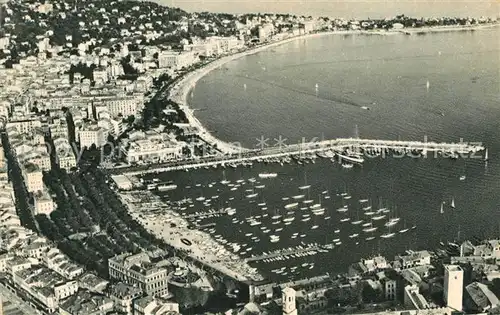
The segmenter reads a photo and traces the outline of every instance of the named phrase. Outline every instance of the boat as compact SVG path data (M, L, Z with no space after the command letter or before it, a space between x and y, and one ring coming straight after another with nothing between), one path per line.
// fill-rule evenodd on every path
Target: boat
M345 155L337 153L337 155L339 159L340 160L352 163L358 164L362 164L364 161L364 159L360 156L355 156ZM351 163L350 165L352 165Z
M441 214L444 214L444 210L443 203L444 205L443 201L441 204L440 211Z
M367 233L376 231L378 228L373 226L373 224L374 223L370 222L370 225L362 230L364 231L362 232L367 232Z
M362 208L363 211L367 211L372 209L372 206L370 205Z
M378 215L371 218L375 221L376 221L384 219L386 216L387 215Z
M257 193L254 193L246 195L246 198L254 198L259 194Z
M230 181L226 179L225 171L223 169L223 179L220 183L224 185L226 185L230 183Z
M372 237L367 237L366 240L367 241L373 240L375 237L371 236Z
M361 109L368 110L370 110L370 107L364 106L362 106Z
M459 179L460 181L464 181L466 178L466 176L464 175L460 176Z
M295 217L286 217L288 218L284 218L283 221L284 222L291 222L295 220Z
M306 196L304 195L296 195L291 197L294 199L297 200L299 199L302 199Z
M403 229L402 229L398 232L402 234L405 233L410 229L406 227L406 221L405 221Z
M310 228L312 229L316 229L320 226L317 225L315 225Z
M359 236L359 234L357 233L356 233L349 235L350 238L354 238Z
M488 161L489 159L488 149L486 149L485 152L484 161Z
M350 169L354 167L354 165L352 164L347 163L343 163L342 166L343 168Z
M285 209L290 209L295 208L300 204L298 203L291 203L286 205L285 204Z
M282 197L283 202L284 201L289 200L289 197Z
M359 203L366 203L370 200L368 199L361 199L360 198Z
M346 212L348 211L348 207L346 205L342 207L337 209L336 211L339 212L344 213L342 212Z
M395 225L400 221L398 220L393 220L391 219L384 224L387 227L391 227Z
M339 220L341 221L339 222L343 222L341 223L346 222L350 221L350 218L343 218Z
M388 232L390 233L386 233L380 236L380 237L385 239L390 238L392 238L395 234L396 233Z
M362 223L364 221L362 220L355 220L357 221L352 221L351 224L356 225L358 225Z
M259 178L263 178L264 179L269 178L273 178L277 177L277 173L261 173L257 176L259 176Z
M451 208L455 209L455 202L454 198L452 198L451 205L450 204Z

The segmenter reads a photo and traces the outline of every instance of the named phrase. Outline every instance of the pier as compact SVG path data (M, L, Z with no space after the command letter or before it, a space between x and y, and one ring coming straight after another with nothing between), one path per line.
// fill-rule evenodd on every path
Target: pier
M456 143L443 143L428 141L425 136L423 141L404 141L349 138L343 138L331 140L309 142L305 142L277 147L268 147L261 149L252 149L254 150L243 149L238 153L214 155L152 165L127 166L110 168L107 172L114 173L118 173L130 175L139 175L141 174L194 169L202 167L213 167L258 161L265 159L282 158L293 156L297 156L301 157L305 154L313 154L327 151L331 151L337 155L345 152L352 151L360 152L372 157L374 152L382 153L391 152L397 153L397 157L401 157L405 156L426 158L429 152L434 152L435 156L452 157L454 156L459 157L466 154L471 155L484 150L484 146L480 143L469 143L461 141Z
M265 254L254 256L247 258L244 259L246 263L250 262L254 262L272 258L283 257L292 255L296 254L309 253L313 251L317 251L322 249L322 246L317 245L319 246L312 246L304 248L294 248L289 250L285 250L273 253Z

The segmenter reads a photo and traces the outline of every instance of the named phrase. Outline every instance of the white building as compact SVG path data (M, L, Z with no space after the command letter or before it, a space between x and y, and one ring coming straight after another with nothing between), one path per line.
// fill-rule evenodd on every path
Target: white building
M444 299L446 303L446 306L451 308L457 311L462 311L463 299L463 270L460 266L456 265L445 265L444 291Z
M258 35L259 39L261 42L266 40L270 38L274 33L274 25L269 23L270 24L265 24L259 27L258 30Z
M33 193L44 190L43 177L42 171L39 166L36 165L32 163L26 163L22 168L22 172L27 188L28 192L32 192Z
M178 70L184 67L189 67L197 61L197 58L194 52L190 51L177 52L175 51L164 51L159 54L158 59L160 68L173 68Z
M151 296L149 296L139 299L134 302L134 315L155 315L170 314L171 311L175 314L180 314L179 307L179 303L172 302L165 300L156 298Z
M103 128L96 125L90 125L84 126L78 131L78 137L80 144L80 148L85 148L83 147L90 148L94 143L98 148L105 145L107 141L107 137L108 135L107 131Z
M38 214L44 214L48 216L49 215L53 212L55 207L53 201L49 195L45 193L40 193L35 196L34 201L35 213Z
M296 302L295 300L296 296L296 291L292 288L288 287L282 290L282 305L283 315L297 315Z
M182 151L183 147L182 143L172 141L163 136L160 136L144 134L141 138L130 141L129 145L122 150L128 163L136 163L163 162L176 159L182 156Z

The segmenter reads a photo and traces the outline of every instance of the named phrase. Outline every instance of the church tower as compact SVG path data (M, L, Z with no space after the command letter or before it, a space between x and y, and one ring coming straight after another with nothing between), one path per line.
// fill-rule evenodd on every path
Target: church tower
M295 300L296 296L296 291L293 289L288 287L282 290L282 303L283 315L297 315L296 302Z

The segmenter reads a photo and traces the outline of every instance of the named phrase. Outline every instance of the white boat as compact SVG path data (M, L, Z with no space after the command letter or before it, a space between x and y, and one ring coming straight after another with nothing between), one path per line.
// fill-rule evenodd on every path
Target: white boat
M304 185L297 188L300 190L305 190L310 188L312 186L310 185Z
M158 191L168 191L173 190L177 188L177 185L173 184L168 184L166 185L160 185L157 187Z
M451 205L450 204L451 208L455 209L455 202L454 198L452 198Z
M373 211L368 211L363 213L366 214L364 215L371 216L375 214L375 212Z
M277 173L261 173L257 176L259 176L259 178L273 178L277 177Z
M306 217L300 220L303 222L306 222L312 219L310 217Z
M310 199L308 200L303 200L302 202L305 204L309 204L314 202L314 201Z
M359 202L361 203L365 203L369 201L369 199L360 199Z
M376 221L384 219L386 216L387 215L380 215L372 217L373 220Z
M337 234L340 233L340 230L338 229L333 232Z
M316 229L320 226L317 225L315 225L310 228L312 229Z
M344 163L343 162L342 167L347 169L351 169L355 166L352 164Z
M391 227L397 224L399 220L397 221L389 220L391 221L386 222L384 225L387 227Z
M250 222L250 226L256 226L261 224L261 222L256 220L254 220Z
M370 205L362 208L363 211L367 211L372 209L372 206Z
M367 237L366 240L369 241L374 239L376 237L370 236L372 237Z
M352 238L355 238L359 236L359 234L357 233L353 233L355 234L352 234L348 237Z
M288 218L284 218L283 221L286 222L291 222L295 220L295 217L286 217Z
M466 176L464 175L460 176L459 179L460 181L464 181L466 178Z
M370 108L366 106L362 106L361 109L368 110L370 110Z
M282 197L283 202L284 201L289 200L289 197Z
M349 156L341 154L337 154L340 160L349 162L354 163L360 164L364 162L364 159L360 156ZM350 165L352 165L351 163Z
M285 209L290 209L298 207L299 204L297 203L291 203L286 205L285 204Z
M380 236L380 237L385 239L390 238L391 238L396 234L394 233L386 233Z
M270 241L272 243L276 243L280 241L280 239L278 238L271 238Z
M344 218L340 219L340 222L346 222L350 221L350 218Z
M305 197L305 195L295 195L297 196L292 196L292 198L296 200L301 199Z
M364 221L362 220L355 220L357 221L352 221L351 224L356 225L358 225L362 223Z

